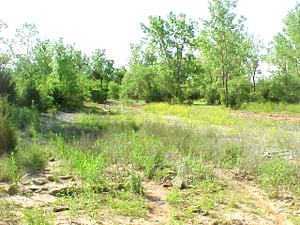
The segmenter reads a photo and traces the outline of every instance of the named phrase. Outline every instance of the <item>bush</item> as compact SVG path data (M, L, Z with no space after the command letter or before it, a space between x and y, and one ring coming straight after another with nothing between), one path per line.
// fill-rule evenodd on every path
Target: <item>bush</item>
M104 103L107 99L107 88L102 87L99 81L97 80L91 80L89 83L88 88L90 93L90 97L93 102L100 103Z
M37 109L24 107L11 106L10 109L11 120L14 125L17 129L25 130L31 126L33 126L34 129L38 129L40 124L39 115L40 115Z
M15 96L15 84L13 83L11 75L7 72L1 69L0 70L0 95L4 95L7 96L9 101L12 102L14 100Z
M15 130L11 123L8 113L9 112L7 98L3 97L0 97L0 145L0 156L6 153L10 152L14 150L17 144L17 139Z
M110 83L109 81L108 88L108 97L111 99L119 99L120 95L120 92L121 86L115 82L111 81Z
M34 145L27 148L25 147L21 150L17 152L16 157L16 163L20 170L23 170L27 172L37 171L42 169L46 167L47 162L47 158L48 156L45 152L41 150L40 146Z

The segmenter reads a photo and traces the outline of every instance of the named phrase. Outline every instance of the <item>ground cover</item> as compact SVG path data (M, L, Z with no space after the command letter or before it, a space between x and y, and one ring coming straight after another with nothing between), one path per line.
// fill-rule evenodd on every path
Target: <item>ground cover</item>
M33 121L21 131L17 151L0 159L0 224L231 224L296 224L300 221L298 156L299 136L298 121L294 120L275 119L271 117L255 116L243 111L232 111L221 107L200 105L189 106L160 104L137 105L133 106L90 104L79 112L63 112L41 115L37 121ZM274 152L288 149L289 155L266 155L265 152Z

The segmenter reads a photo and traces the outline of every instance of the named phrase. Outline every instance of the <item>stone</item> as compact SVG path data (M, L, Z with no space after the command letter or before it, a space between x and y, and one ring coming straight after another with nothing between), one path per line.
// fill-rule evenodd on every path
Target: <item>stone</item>
M57 206L59 207L55 207L53 210L53 212L60 212L65 211L71 209L67 206Z
M47 174L45 176L47 180L52 182L56 180L55 179L53 175Z
M172 180L172 185L179 188L180 189L185 189L189 187L186 180L182 180L180 177L176 177L176 178Z
M58 187L52 190L51 190L49 194L54 195L61 194L65 192L68 188L68 186L60 186L62 187Z
M18 193L18 189L16 185L9 185L9 187L8 187L6 192L11 196L12 195L16 195Z
M47 181L47 180L43 178L35 178L37 179L33 179L32 182L36 185L42 185L48 182Z
M66 175L62 176L60 176L58 177L62 180L66 180L71 179L74 177L71 175Z
M44 171L46 173L50 173L51 171L51 169L49 168L45 168Z
M47 186L36 185L33 185L29 186L26 188L34 192L41 191L46 191L50 188Z
M0 189L4 191L2 192L4 192L10 195L14 195L18 193L18 189L16 185L12 184L14 185L5 184L4 182L4 184L0 184Z

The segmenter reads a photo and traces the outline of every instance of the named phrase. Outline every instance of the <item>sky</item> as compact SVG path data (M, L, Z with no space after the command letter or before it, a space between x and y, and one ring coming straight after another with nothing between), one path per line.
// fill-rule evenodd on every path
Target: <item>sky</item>
M74 44L76 49L80 50L89 55L96 49L106 49L106 54L108 59L113 59L116 66L121 66L126 64L130 55L130 44L139 42L144 35L141 30L140 23L148 23L148 16L166 16L171 10L175 13L185 13L187 17L197 21L209 18L208 0L0 0L0 19L8 25L8 32L13 33L21 24L28 23L36 23L41 38L47 38L56 40L62 37L65 42L69 44ZM283 20L288 12L295 8L296 0L239 0L235 12L239 15L243 15L247 20L245 24L249 32L266 42L271 41L274 35L281 31L283 27Z

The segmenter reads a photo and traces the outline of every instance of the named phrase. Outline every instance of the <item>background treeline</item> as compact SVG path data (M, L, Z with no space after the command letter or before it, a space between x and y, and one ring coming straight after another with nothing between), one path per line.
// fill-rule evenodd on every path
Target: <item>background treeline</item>
M62 39L55 41L38 39L38 32L35 24L25 24L20 27L13 38L8 39L0 38L1 49L0 60L0 94L7 96L8 101L20 106L33 107L40 111L45 111L50 109L71 110L81 107L86 100L100 103L105 102L108 98L113 99L126 98L147 101L166 101L174 103L191 102L196 99L204 100L209 104L223 104L229 107L238 108L242 103L252 101L270 101L275 102L298 103L300 99L300 32L300 4L296 4L295 9L290 11L284 21L285 25L283 31L275 36L273 41L268 47L264 46L251 35L244 26L245 18L235 15L236 0L211 0L209 5L210 19L197 22L189 19L183 14L176 15L172 12L164 18L157 16L149 16L149 22L140 25L145 35L139 44L131 44L132 55L127 66L115 68L113 60L107 58L104 50L97 49L89 56L75 49L73 45L66 44ZM264 76L260 68L261 63L269 65L272 70L268 76ZM0 22L0 32L6 28L6 23Z

